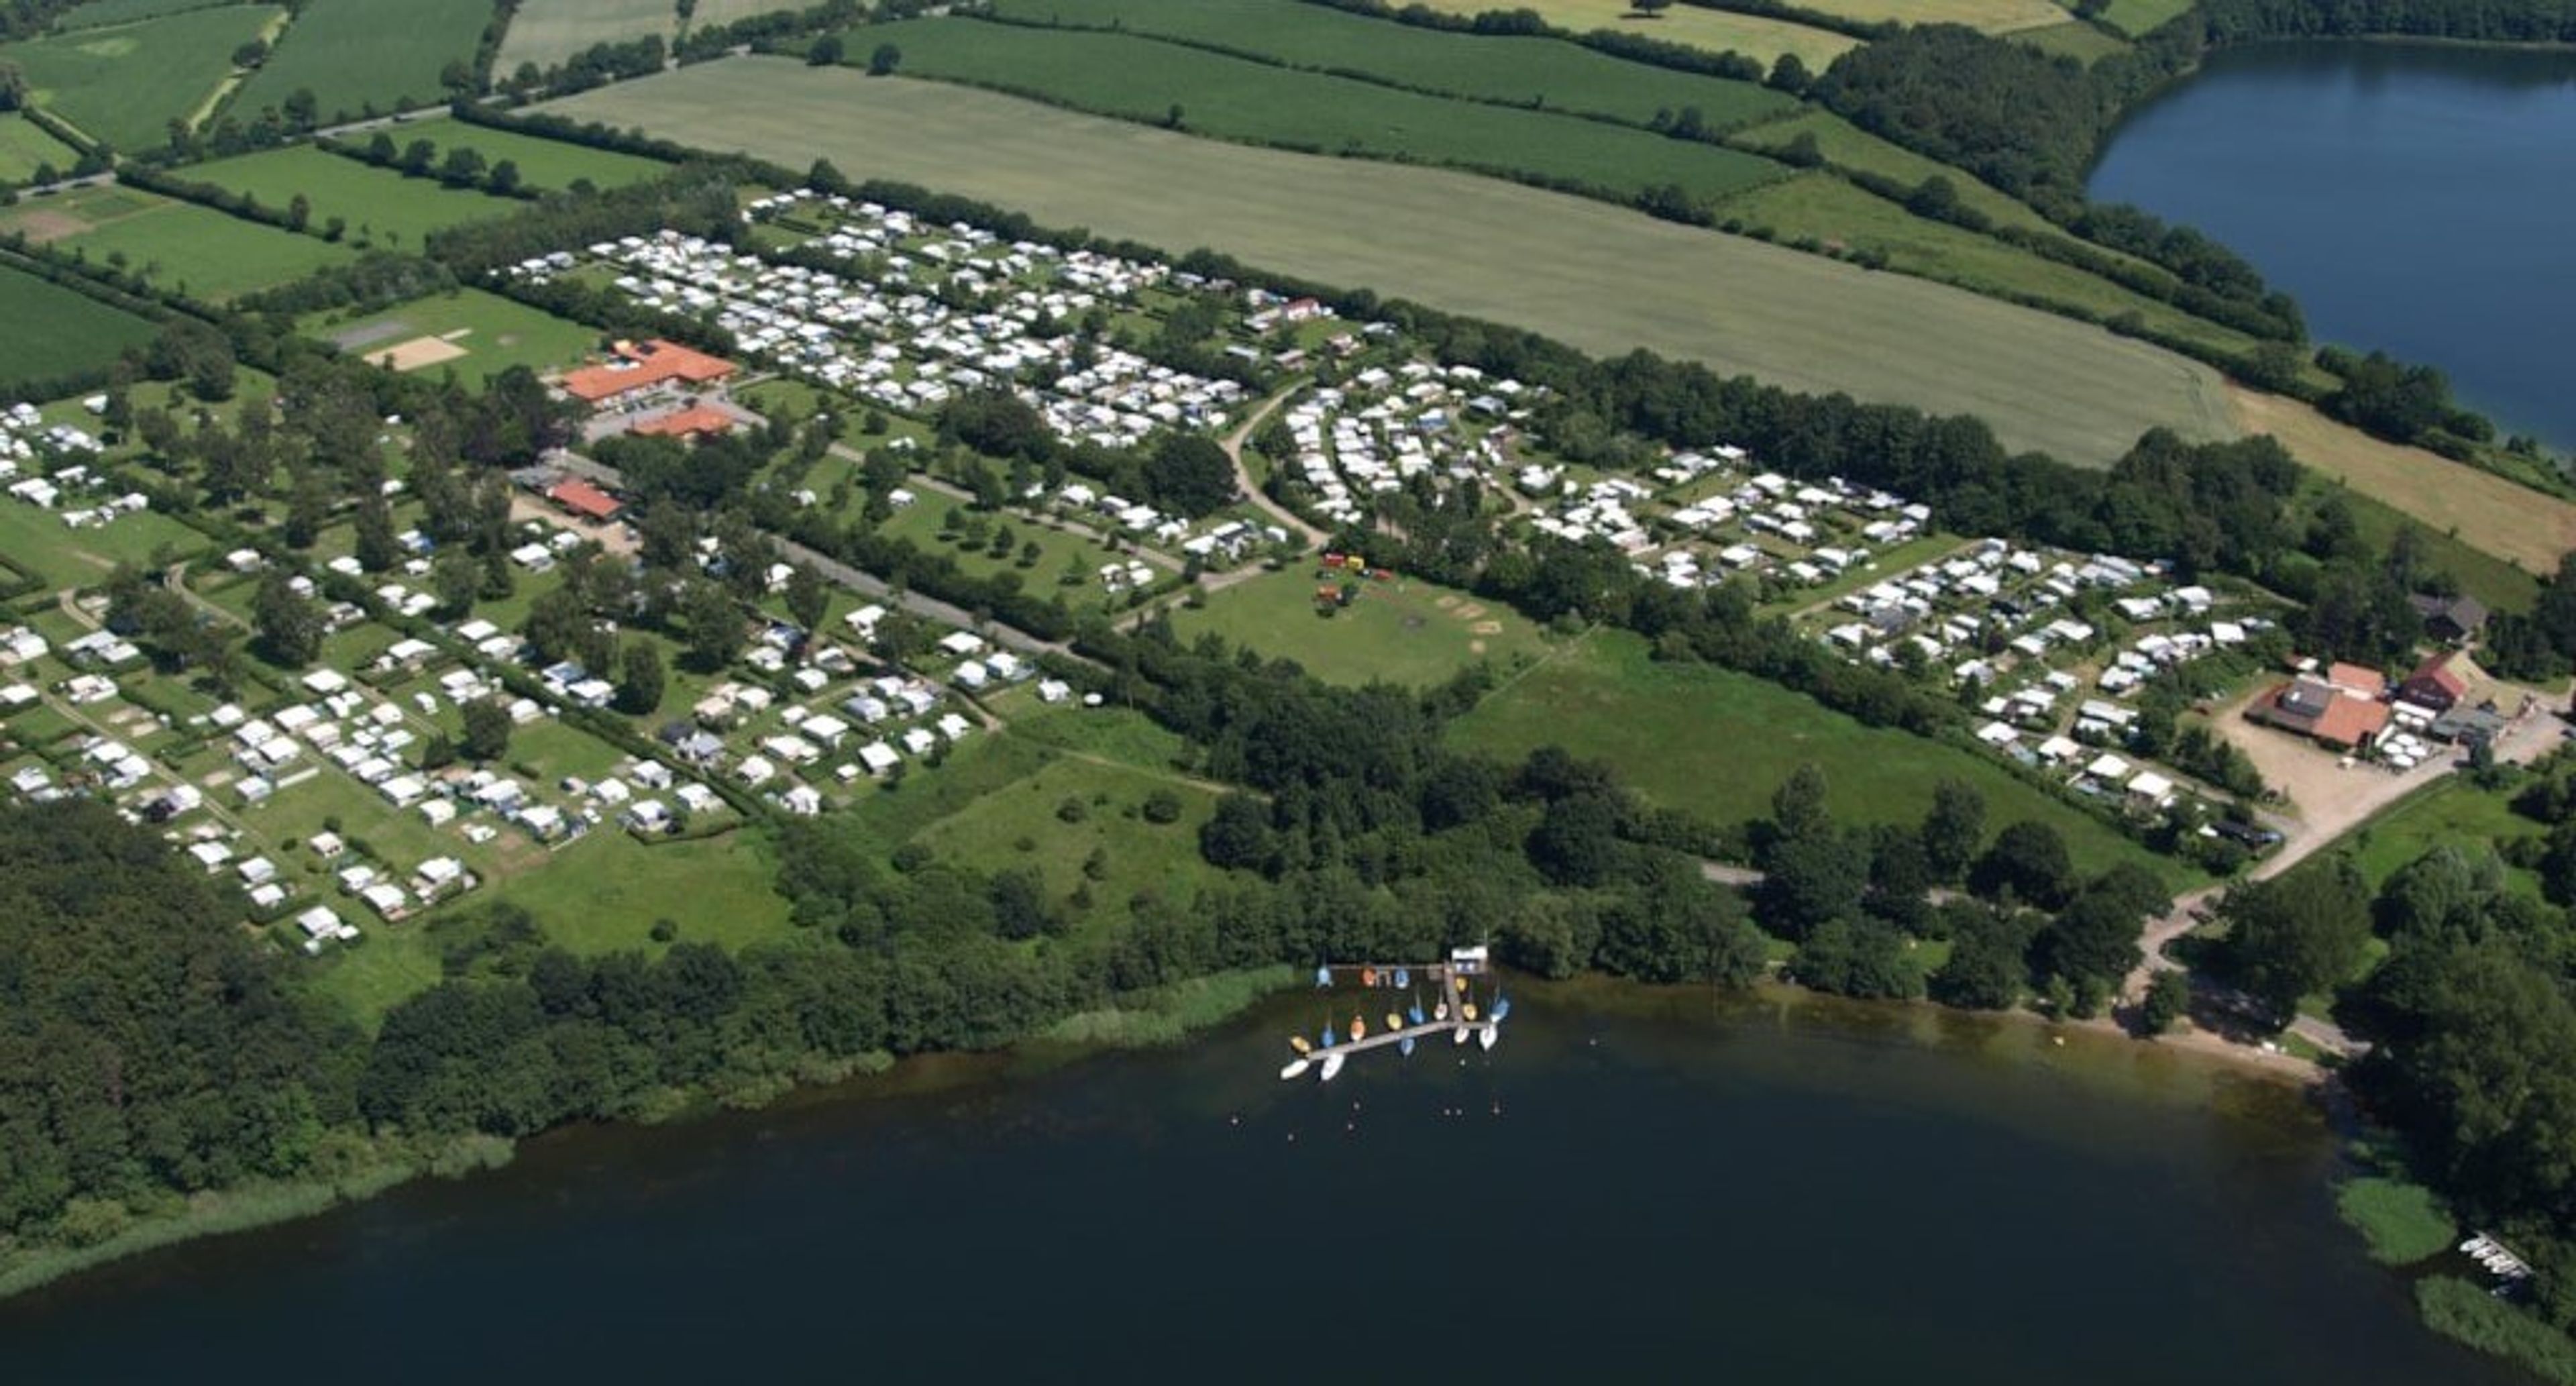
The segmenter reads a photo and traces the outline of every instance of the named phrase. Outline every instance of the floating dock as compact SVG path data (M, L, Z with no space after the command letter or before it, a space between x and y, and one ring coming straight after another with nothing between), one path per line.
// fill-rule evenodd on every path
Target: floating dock
M1328 1018L1329 1043L1315 1044L1298 1037L1291 1040L1297 1056L1280 1072L1282 1080L1294 1080L1314 1069L1323 1081L1332 1081L1350 1056L1392 1046L1409 1050L1413 1044L1447 1034L1453 1045L1464 1045L1471 1036L1486 1050L1498 1041L1502 1021L1508 1016L1510 1003L1497 991L1488 998L1490 1012L1468 1017L1463 1012L1475 1003L1470 980L1492 972L1486 948L1454 949L1446 961L1423 964L1324 964L1314 973L1317 991L1353 988L1365 999L1355 1025L1362 1033L1353 1037L1342 1022ZM1421 988L1427 985L1437 1000L1418 1022L1373 1031L1366 1008L1385 992L1390 1018L1410 1018Z

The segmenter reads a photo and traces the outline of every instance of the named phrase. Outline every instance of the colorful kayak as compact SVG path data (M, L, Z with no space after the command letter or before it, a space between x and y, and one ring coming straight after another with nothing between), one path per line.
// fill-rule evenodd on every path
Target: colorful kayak
M1293 1080L1303 1076L1309 1069L1310 1061L1302 1058L1285 1065L1279 1074L1282 1081Z

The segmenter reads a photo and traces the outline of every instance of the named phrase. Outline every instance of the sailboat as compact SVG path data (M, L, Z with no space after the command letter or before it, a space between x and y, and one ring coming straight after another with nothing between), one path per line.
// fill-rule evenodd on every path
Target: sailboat
M1399 1040L1399 1051L1401 1055L1408 1057L1413 1053L1416 1042L1414 1036L1407 1034Z
M1509 997L1497 993L1492 1008L1492 1019L1497 1022L1507 1019L1510 1012L1511 1004Z
M1394 984L1397 989L1410 989L1410 980L1409 969L1400 967L1396 969Z
M1489 1021L1477 1030L1478 1041L1482 1049L1490 1051L1499 1039L1499 1026Z
M1279 1075L1282 1081L1293 1080L1303 1076L1309 1069L1311 1060L1299 1058L1284 1066Z
M1330 1082L1340 1073L1347 1057L1343 1052L1335 1051L1325 1055L1320 1072L1320 1081Z
M1331 987L1332 981L1330 966L1319 966L1315 975L1315 986L1319 989L1325 989Z
M1391 1009L1384 1017L1386 1031L1390 1033L1404 1029L1401 1014Z
M1408 1007L1407 1015L1411 1024L1418 1027L1426 1024L1424 1013L1417 996Z
M1367 1026L1363 1016L1355 1014L1349 1025L1349 1036L1352 1042L1356 1042L1365 1038L1367 1034Z
M1314 1046L1302 1035L1290 1035L1289 1042L1292 1049L1301 1056L1311 1055Z
M1462 1045L1468 1041L1471 1031L1470 1027L1464 1024L1460 1024L1453 1030L1453 1044Z

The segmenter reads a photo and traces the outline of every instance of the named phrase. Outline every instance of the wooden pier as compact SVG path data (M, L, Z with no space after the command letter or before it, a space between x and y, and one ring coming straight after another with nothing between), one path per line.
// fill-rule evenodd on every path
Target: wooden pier
M1466 979L1488 975L1492 970L1484 949L1455 950L1449 960L1424 964L1327 964L1317 969L1317 992L1333 997L1332 1012L1342 1011L1342 993L1356 993L1356 1014L1365 1025L1375 1026L1386 1017L1370 1013L1379 1004L1399 1018L1420 1001L1418 993L1426 984L1433 994L1432 1007L1445 1004L1451 1014L1437 1019L1435 1010L1426 1009L1424 1022L1375 1030L1358 1039L1348 1038L1347 1022L1337 1014L1328 1014L1327 1027L1335 1039L1300 1055L1302 1059L1321 1066L1328 1057L1346 1058L1359 1053L1447 1035L1457 1045L1468 1035L1499 1027L1500 1017L1484 1012L1469 1020L1459 1013L1472 994L1462 986ZM1400 986L1394 979L1401 973L1408 979Z

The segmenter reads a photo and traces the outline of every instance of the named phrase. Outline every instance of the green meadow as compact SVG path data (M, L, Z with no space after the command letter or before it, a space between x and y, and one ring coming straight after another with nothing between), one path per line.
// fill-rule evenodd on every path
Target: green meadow
M658 160L461 122L446 117L405 123L389 131L402 146L426 138L442 152L462 146L482 153L488 166L506 160L516 163L524 183L531 187L559 191L583 179L603 189L645 181L668 172L671 166Z
M60 244L143 275L161 287L177 290L204 301L218 303L300 279L322 269L358 258L351 249L189 203L125 191L127 199L149 198L140 208L92 221L89 229L64 237Z
M0 47L0 62L20 66L35 101L91 137L124 151L141 151L165 145L171 120L190 118L232 71L231 54L242 44L259 36L280 11L265 5L193 10L111 27L78 30Z
M429 232L465 222L509 216L522 208L518 201L463 189L449 189L431 178L413 178L306 145L207 162L183 170L185 178L249 196L265 207L286 208L299 194L307 199L316 228L335 215L345 220L349 242L417 252Z
M1564 184L1628 198L1649 188L1677 185L1702 202L1781 174L1780 166L1740 152L1584 119L1409 92L1354 79L1286 69L1128 34L1071 30L1044 30L954 18L915 20L860 30L849 48L850 62L865 62L875 43L893 43L903 51L903 73L985 86L1127 120L1165 124L1178 106L1181 129L1194 134L1321 153L1437 164Z
M1208 597L1204 609L1172 608L1172 624L1185 643L1209 632L1269 657L1292 659L1324 681L1355 686L1380 681L1418 687L1433 686L1481 659L1506 673L1546 654L1550 644L1539 628L1511 608L1415 579L1363 580L1353 602L1326 615L1319 611L1318 589L1341 585L1341 577L1319 578L1314 567L1300 565L1238 583Z
M1794 108L1794 99L1752 83L1729 81L1623 60L1563 40L1523 36L1483 36L1432 30L1344 12L1296 0L1001 0L996 9L1004 18L1088 28L1122 27L1127 32L1225 47L1305 69L1363 75L1405 87L1483 100L1608 116L1641 125L1657 115L1696 106L1711 127L1726 128Z
M312 90L324 121L444 101L448 94L439 78L449 62L471 63L479 36L493 14L490 0L309 0L263 67L247 81L235 99L232 109L251 112L282 104L298 90Z
M78 152L22 114L0 115L0 183L23 183L31 181L39 167L49 165L61 173L70 170L79 157Z
M13 325L0 333L0 394L23 381L48 379L69 373L106 368L126 349L146 345L157 331L151 322L14 268L0 267L0 322ZM9 514L35 513L28 507L12 504L0 507ZM24 330L28 324L43 324L42 333Z

